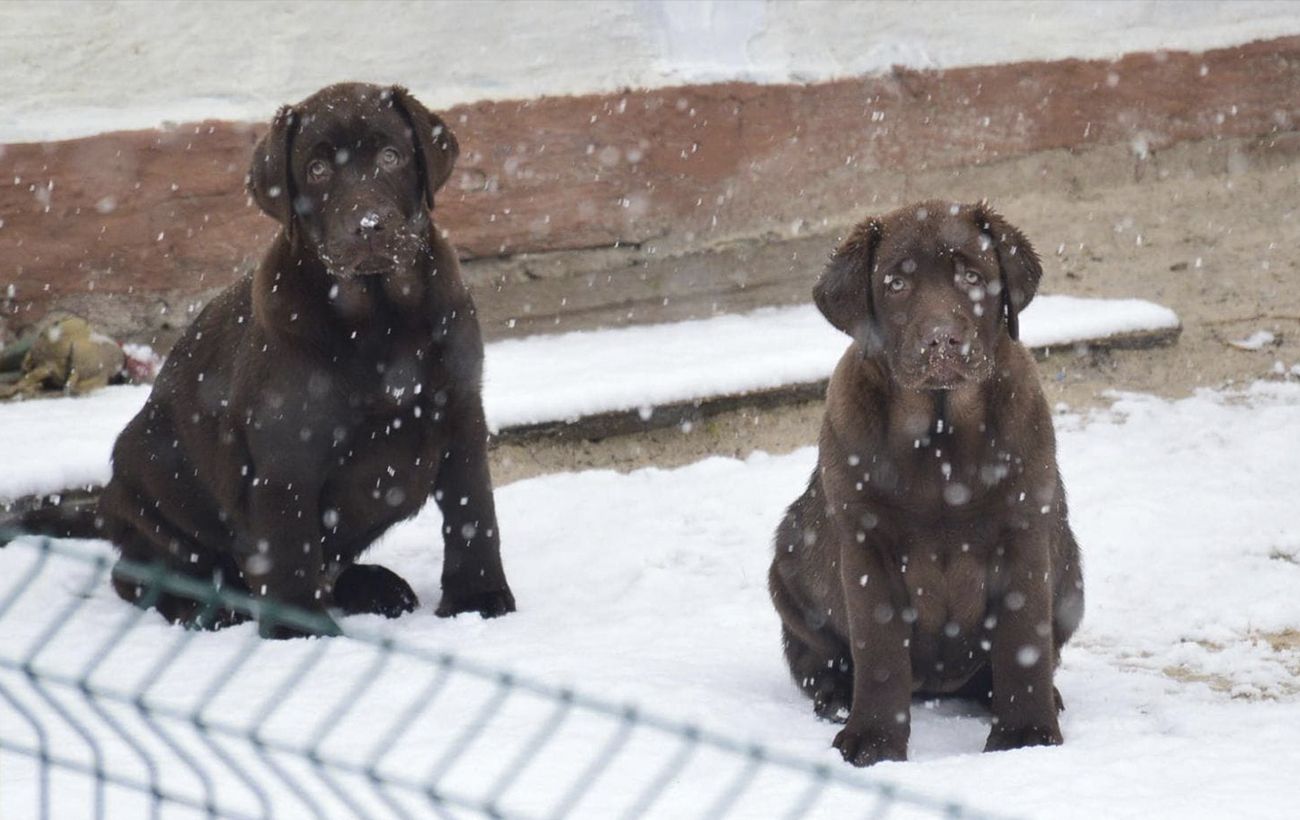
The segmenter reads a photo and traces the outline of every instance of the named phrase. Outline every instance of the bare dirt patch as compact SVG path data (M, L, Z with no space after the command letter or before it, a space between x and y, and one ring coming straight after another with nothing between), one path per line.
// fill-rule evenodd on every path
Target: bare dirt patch
M1230 675L1219 673L1211 673L1183 665L1163 667L1160 671L1165 676L1183 683L1204 683L1216 692L1236 698L1251 699L1287 699L1300 695L1300 632L1288 630L1278 633L1257 633L1246 636L1243 640L1246 644L1268 648L1268 660L1280 667L1290 676L1262 689L1252 684L1235 679ZM1221 645L1205 642L1196 642L1210 652L1220 652L1225 648Z

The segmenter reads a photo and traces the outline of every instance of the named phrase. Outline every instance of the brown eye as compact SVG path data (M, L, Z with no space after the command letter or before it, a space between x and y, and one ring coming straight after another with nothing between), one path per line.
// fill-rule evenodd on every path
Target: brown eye
M307 170L308 176L311 181L320 181L326 179L332 172L330 165L325 161L321 159L314 159L308 166Z
M975 271L967 270L964 274L962 278L965 284L972 286L979 286L983 284L983 277Z
M401 160L401 153L395 148L390 146L383 149L379 154L379 164L385 168L393 168L400 164Z

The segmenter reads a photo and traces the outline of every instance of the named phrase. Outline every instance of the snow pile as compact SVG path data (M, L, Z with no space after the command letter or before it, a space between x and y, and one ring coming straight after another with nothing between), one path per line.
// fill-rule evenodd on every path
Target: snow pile
M1063 747L980 755L990 718L971 703L915 704L910 762L882 764L869 775L1011 815L1054 818L1292 816L1300 758L1300 598L1300 522L1294 511L1300 492L1300 385L1275 381L1236 392L1209 392L1176 402L1126 394L1107 412L1057 417L1061 464L1084 560L1089 614L1065 654L1057 682L1065 700ZM347 628L388 630L404 643L461 654L704 726L835 767L844 766L830 746L835 727L818 721L787 675L765 586L771 534L785 506L800 492L815 461L814 449L786 455L707 460L681 469L561 474L517 482L497 492L505 560L521 611L499 621L437 620L440 521L434 506L388 535L370 555L408 578L423 601L420 611L392 623L368 616L345 619ZM376 672L358 644L334 640L320 670L276 714L267 736L304 738L361 674L377 676L376 693L329 735L325 750L361 755L425 681L402 663ZM613 729L582 725L560 734L506 796L507 809L542 814L559 787L597 755ZM482 683L450 688L383 764L419 776L495 690ZM513 702L482 742L463 752L447 781L467 789L488 784L548 714L548 706ZM41 667L73 670L86 661L87 650L132 612L102 583L90 589L72 628L44 644ZM263 645L222 699L218 715L236 722L250 720L313 642ZM53 607L76 599L86 569L51 566L32 589L35 602L4 617L0 656L11 657L36 643ZM199 697L192 682L249 647L251 626L200 636L151 694L184 705ZM630 743L635 765L613 765L579 816L612 816L677 747ZM128 686L180 632L148 615L96 677ZM676 781L693 815L722 787L733 770L705 757ZM21 817L34 781L26 764L5 756L6 809ZM787 803L764 776L745 816L769 816ZM31 559L12 547L0 552L0 599ZM866 812L861 795L831 796L817 805L818 817ZM35 742L14 711L0 704L0 738ZM45 471L44 459L32 455L6 463L16 475ZM19 688L22 676L3 671L0 682ZM62 729L65 754L81 745ZM691 803L692 789L714 788Z

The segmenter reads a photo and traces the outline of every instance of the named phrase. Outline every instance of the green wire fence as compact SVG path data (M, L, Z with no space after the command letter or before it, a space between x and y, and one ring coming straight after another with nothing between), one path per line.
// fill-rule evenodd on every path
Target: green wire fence
M460 657L349 629L345 636L270 643L259 638L253 624L216 633L182 629L104 593L116 556L97 545L22 538L0 550L0 818L337 818L499 817L503 818L778 817L980 817L977 812L890 785L842 764L817 764L625 705L488 667ZM314 625L312 614L267 604L149 566L120 563L115 569L157 595L165 592L198 600L211 616L219 607L309 630Z

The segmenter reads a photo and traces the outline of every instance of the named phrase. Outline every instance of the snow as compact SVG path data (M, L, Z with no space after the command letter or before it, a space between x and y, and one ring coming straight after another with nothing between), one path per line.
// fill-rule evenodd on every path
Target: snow
M492 431L536 423L567 421L604 412L639 410L649 420L656 405L750 392L826 379L848 342L810 305L683 322L525 338L486 345L484 407ZM0 474L0 499L107 481L112 440L147 399L148 387L114 387L101 391L92 403L70 397L0 405L0 448L16 462L41 465L34 469ZM1093 299L1040 295L1021 316L1021 341L1032 347L1062 346L1134 331L1178 327L1178 317L1166 307L1134 299Z
M1107 412L1057 415L1060 461L1084 560L1089 613L1064 655L1057 682L1065 701L1063 747L981 755L989 715L968 703L915 704L910 762L881 764L865 776L1017 817L1294 817L1294 773L1300 770L1300 657L1271 645L1300 630L1300 525L1294 511L1300 492L1300 383L1276 381L1174 401L1122 394ZM384 538L370 556L408 578L423 601L418 612L391 623L369 615L344 619L349 631L377 631L429 652L448 651L534 679L640 705L649 713L690 722L852 775L829 746L836 727L818 721L787 675L765 584L772 532L784 508L803 488L816 453L810 447L791 454L709 459L680 469L558 474L517 482L497 490L504 557L521 610L499 621L437 619L440 520L434 505ZM123 688L151 680L150 701L180 709L194 705L214 670L245 655L246 665L205 715L248 726L301 660L325 652L306 680L288 689L265 724L266 739L304 742L358 680L373 679L373 686L322 741L323 754L363 758L433 674L399 657L377 670L368 647L345 639L260 644L249 625L214 634L184 633L147 614L94 674L95 683ZM21 582L26 593L2 620L1 660L42 646L36 665L47 672L79 670L102 638L137 616L80 565L56 560L28 583L29 551L13 545L0 552L0 602ZM452 683L380 763L385 774L422 776L448 748L460 751L445 784L471 799L511 766L553 707L525 693L510 697L476 743L459 749L455 740L496 686L454 674ZM619 722L576 711L500 799L507 810L541 815L614 735ZM577 814L584 817L616 817L676 748L675 741L637 735L613 761ZM651 816L695 816L740 765L736 760L701 751ZM735 811L737 817L774 817L804 782L765 769ZM28 763L0 751L5 816L27 816L34 783ZM864 815L870 807L861 795L836 790L819 803L814 816ZM62 451L43 457L31 452L7 461L8 474L43 476ZM25 724L0 700L0 739L35 742ZM143 777L142 768L104 731L110 769ZM0 670L0 681L33 709L44 709L17 672ZM53 610L76 603L71 626L54 636L41 633ZM61 754L84 757L83 744L57 725L51 736ZM83 816L71 807L85 792L56 777L64 816ZM108 391L84 402L86 422L127 394ZM163 675L149 670L176 639L188 647ZM168 788L198 790L181 766L163 768ZM226 783L220 799L248 807L246 791ZM115 796L108 816L140 816L121 795ZM254 754L231 739L224 746L261 773ZM83 715L74 692L60 702ZM329 807L336 800L319 787L312 792Z
M1106 299L1045 295L1035 299L1021 315L1021 342L1034 349L1066 346L1085 341L1102 339L1142 331L1173 329L1179 327L1179 319L1173 311L1161 305L1138 299Z
M938 69L1033 60L1112 59L1129 52L1212 49L1300 32L1300 13L1293 4L1252 0L1100 4L1093 2L1002 2L973 14L963 2L935 2L920 16L911 3L773 3L757 1L512 3L509 16L480 1L457 1L406 5L400 14L385 14L365 4L269 4L254 16L237 4L173 4L164 16L147 4L79 4L71 14L66 4L24 4L5 8L7 60L0 61L0 142L49 140L213 118L265 122L279 105L300 99L328 83L346 80L406 83L429 106L440 108L483 100L520 99L737 80L764 83L805 83L891 71L895 67ZM344 74L335 56L315 43L347 41L349 58ZM1114 85L1132 80L1116 73Z
M848 341L811 304L686 322L525 338L488 345L485 369L485 406L493 430L528 424L569 420L589 415L761 390L827 379ZM1039 296L1021 315L1021 341L1034 348L1063 346L1139 331L1179 327L1177 315L1163 306L1137 299L1091 299L1062 296Z
M1257 351L1262 349L1266 346L1274 344L1276 340L1275 334L1267 330L1257 330L1247 337L1229 342L1230 345L1241 350L1252 351Z
M110 474L110 458L113 442L126 424L142 407L150 392L151 386L116 386L102 389L89 396L77 398L71 397L0 403L0 453L4 453L5 468L0 472L0 499L11 499L20 496L106 482Z

